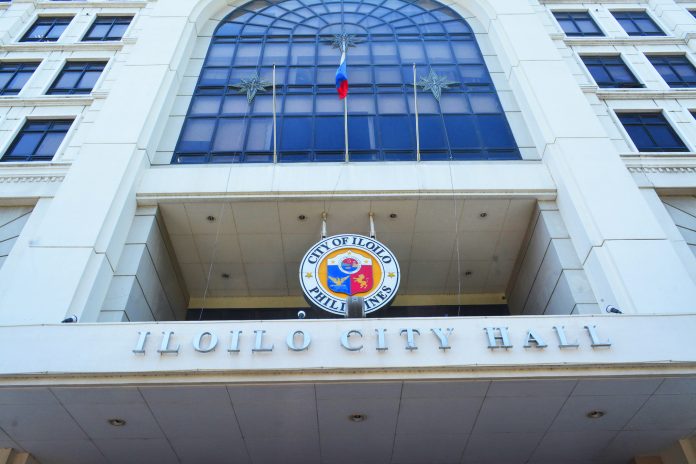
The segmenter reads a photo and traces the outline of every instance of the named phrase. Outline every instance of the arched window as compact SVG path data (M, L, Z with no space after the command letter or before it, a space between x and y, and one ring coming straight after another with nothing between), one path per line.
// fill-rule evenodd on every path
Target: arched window
M173 163L244 162L271 162L273 158L273 104L271 84L274 64L276 68L277 153L279 162L344 161L344 107L335 89L335 75L341 52L332 46L334 35L345 33L354 36L355 47L348 47L347 60L350 91L347 101L350 161L416 160L416 124L413 77L413 63L420 83L429 76L448 82L438 100L429 86L419 85L417 100L421 160L520 159L519 152L474 35L466 22L451 9L431 0L292 0L278 1L256 0L236 9L219 24L213 36L176 148ZM256 75L262 81L255 95L241 82Z

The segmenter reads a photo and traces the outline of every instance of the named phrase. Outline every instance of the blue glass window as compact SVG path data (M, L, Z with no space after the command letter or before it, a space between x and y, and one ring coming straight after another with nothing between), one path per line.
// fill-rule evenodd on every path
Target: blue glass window
M661 113L621 113L616 114L639 151L644 152L683 152L688 151L688 149Z
M416 123L413 90L413 63L417 64L417 79L427 76L430 69L450 82L438 102L429 91L418 88L419 131L422 160L459 159L520 159L519 151L473 33L465 21L450 8L430 0L290 0L278 1L256 0L234 10L217 26L204 62L173 157L172 163L268 162L273 160L272 79L275 65L278 161L283 162L343 161L345 156L344 102L338 99L335 87L335 75L341 53L330 45L334 34L345 32L354 35L356 44L348 49L347 60L350 91L347 100L350 161L416 160ZM239 85L257 74L261 82L251 104Z
M696 70L686 56L682 55L673 55L669 56L659 55L648 56L649 60L669 86L679 88L692 87L696 87Z
M17 63L6 62L4 63L0 63L0 95L17 95L37 68L40 63L29 63L31 62Z
M116 41L121 40L133 17L127 16L98 16L93 23L82 40L85 41Z
M52 42L57 41L72 19L71 17L39 17L24 35L20 41L23 42Z
M60 73L47 92L47 94L60 94L64 95L79 94L89 94L92 90L107 63L102 62L67 62Z
M26 122L21 130L12 143L10 147L0 161L4 162L17 161L47 161L51 160L57 151L72 123L72 120L31 120Z
M606 88L632 88L643 87L623 61L620 56L582 56L581 58L599 87Z
M651 18L646 11L616 11L611 13L620 24L629 36L664 36L665 34Z
M553 12L554 16L567 36L602 36L604 35L588 12Z

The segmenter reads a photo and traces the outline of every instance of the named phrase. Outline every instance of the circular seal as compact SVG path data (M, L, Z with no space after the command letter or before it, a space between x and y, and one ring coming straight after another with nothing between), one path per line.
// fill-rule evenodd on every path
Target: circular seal
M388 305L396 295L400 281L400 269L395 256L385 245L375 239L360 235L344 234L325 238L310 248L300 263L299 275L301 287L306 298L312 306L336 314L344 315L346 311L346 297L357 296L364 298L365 313L370 313Z

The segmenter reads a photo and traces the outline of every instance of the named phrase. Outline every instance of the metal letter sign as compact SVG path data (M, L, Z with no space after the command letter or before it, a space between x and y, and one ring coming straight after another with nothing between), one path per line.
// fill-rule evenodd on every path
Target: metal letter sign
M346 234L325 238L313 246L305 255L300 265L300 283L306 298L315 307L336 314L345 315L346 307L346 297L351 296L364 297L365 313L370 313L386 306L393 300L399 287L400 277L400 268L394 255L385 245L374 239L360 235Z

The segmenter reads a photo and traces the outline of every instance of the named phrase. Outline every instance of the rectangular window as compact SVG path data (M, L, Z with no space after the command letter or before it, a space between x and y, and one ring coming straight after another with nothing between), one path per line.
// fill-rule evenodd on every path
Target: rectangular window
M25 63L0 63L0 95L17 95L37 68L40 63L23 62Z
M82 40L85 41L116 41L121 40L132 19L130 16L98 16L95 20Z
M611 13L620 24L629 36L664 36L665 34L657 25L648 14L646 11L616 11Z
M669 86L675 88L696 87L696 70L687 57L683 55L659 56L658 55L648 56L648 59Z
M89 94L93 88L104 68L106 63L102 62L67 62L60 73L47 92L47 94L58 94L62 95L81 94Z
M589 12L553 12L554 16L567 36L602 36L604 35L590 15Z
M633 74L623 61L620 56L580 56L598 86L604 88L635 88L642 87L642 85Z
M57 41L72 19L71 17L39 17L24 35L20 41L23 42L53 42Z
M641 152L683 152L688 151L688 149L665 118L661 113L617 113L619 119L637 148Z
M31 161L50 161L54 156L63 140L73 121L71 120L28 120L12 143L10 147L0 161L4 162Z

